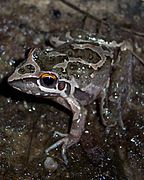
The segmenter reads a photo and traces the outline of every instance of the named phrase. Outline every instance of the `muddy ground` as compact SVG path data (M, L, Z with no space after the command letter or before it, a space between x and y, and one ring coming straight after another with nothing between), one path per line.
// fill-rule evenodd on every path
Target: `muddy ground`
M67 154L69 162L67 166L63 163L60 152L60 148L51 152L50 155L54 160L55 166L51 170L46 168L44 164L46 158L45 149L57 140L52 136L55 130L66 133L71 119L71 113L59 105L50 101L23 94L10 87L7 82L8 77L19 63L25 58L25 54L28 49L32 47L46 47L48 44L48 38L50 34L59 31L67 31L70 29L80 28L100 35L109 40L115 40L119 42L125 40L132 42L134 52L144 60L144 1L140 0L75 0L71 1L65 0L18 0L1 0L0 3L0 179L58 179L97 179L101 180L110 179L120 179L141 180L144 176L144 132L144 67L137 57L134 58L130 74L131 84L126 79L121 86L121 88L126 87L127 102L123 103L123 107L120 112L126 129L124 132L118 133L117 128L112 128L108 133L100 121L99 114L96 110L96 103L91 104L88 108L89 115L87 119L86 127L80 142L68 150ZM115 70L112 80L114 82L113 86L120 81L122 73L127 77L128 68L125 64L121 64L121 73ZM124 98L122 90L119 94Z

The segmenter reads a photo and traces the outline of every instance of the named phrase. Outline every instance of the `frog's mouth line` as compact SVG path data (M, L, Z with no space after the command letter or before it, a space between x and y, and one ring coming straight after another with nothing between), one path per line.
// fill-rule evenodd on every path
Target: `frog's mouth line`
M33 78L33 81L32 81L28 78L24 78L26 79L20 79L14 80L12 81L8 79L8 81L9 85L18 90L21 91L25 92L29 94L36 94L32 92L37 91L38 91L38 87L36 81L37 83L37 78Z
M33 81L30 80L32 79L26 78L24 79L19 79L12 81L8 81L9 85L18 90L27 94L29 94L39 96L43 96L45 97L50 96L55 97L53 96L58 96L58 94L53 92L46 92L41 90L37 82L38 78L33 78Z

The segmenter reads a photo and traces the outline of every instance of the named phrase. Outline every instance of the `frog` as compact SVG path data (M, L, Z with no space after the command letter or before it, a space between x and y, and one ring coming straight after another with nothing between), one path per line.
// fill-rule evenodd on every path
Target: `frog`
M106 127L111 127L119 124L123 130L125 128L122 120L119 120L112 122L105 118L108 110L107 104L107 95L109 87L112 68L119 59L119 57L123 51L126 55L127 47L124 42L117 43L116 41L107 41L99 37L95 34L80 30L74 30L58 36L51 36L49 40L51 45L42 49L38 48L32 48L24 62L23 62L16 68L14 72L8 79L8 83L14 88L25 93L30 94L48 99L51 98L55 101L71 111L73 115L71 127L69 133L66 134L55 131L55 135L61 136L61 139L46 149L46 154L48 155L50 151L61 145L62 146L61 153L65 164L68 164L68 160L66 154L66 150L79 142L85 127L86 118L88 113L87 106L99 98L100 113L102 124Z

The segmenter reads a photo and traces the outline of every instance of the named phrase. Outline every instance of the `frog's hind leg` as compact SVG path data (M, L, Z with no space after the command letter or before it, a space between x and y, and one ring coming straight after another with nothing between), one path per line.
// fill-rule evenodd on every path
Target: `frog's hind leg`
M103 90L100 95L100 118L101 116L102 123L106 128L109 132L109 130L111 127L115 127L116 125L120 126L121 129L125 130L124 124L122 118L120 111L121 113L121 101L120 97L116 100L111 100L110 102L109 91L110 79L108 79L106 86Z

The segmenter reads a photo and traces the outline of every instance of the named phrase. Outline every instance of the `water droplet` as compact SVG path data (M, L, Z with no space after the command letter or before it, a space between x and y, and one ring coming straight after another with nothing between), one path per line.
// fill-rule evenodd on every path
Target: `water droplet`
M87 130L84 132L87 134L89 134L89 131Z

